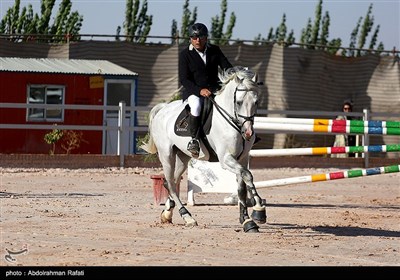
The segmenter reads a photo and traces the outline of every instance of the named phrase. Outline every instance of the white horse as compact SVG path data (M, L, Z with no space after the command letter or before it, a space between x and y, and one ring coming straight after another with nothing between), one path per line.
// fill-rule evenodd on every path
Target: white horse
M240 213L239 220L245 232L258 232L258 226L255 221L262 223L266 222L265 200L261 199L254 186L252 173L248 170L249 152L255 140L253 124L257 108L258 97L260 90L255 73L243 67L234 67L218 75L222 85L221 89L214 93L215 97L210 99L214 106L211 118L211 126L204 134L200 142L201 149L198 160L219 161L222 167L236 174ZM161 103L152 108L149 117L149 141L141 147L146 151L153 154L158 152L158 156L162 165L169 195L161 215L161 222L166 223L172 223L173 210L176 202L180 214L187 226L198 226L196 221L182 203L176 192L176 190L192 156L187 149L187 145L191 138L189 134L185 135L178 135L180 130L184 130L187 126L185 119L185 110L187 103L179 100L168 103ZM246 201L248 194L253 207L251 218L248 213Z

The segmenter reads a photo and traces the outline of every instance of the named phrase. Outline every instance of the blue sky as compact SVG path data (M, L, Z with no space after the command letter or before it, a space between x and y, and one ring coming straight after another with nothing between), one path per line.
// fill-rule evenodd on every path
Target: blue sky
M281 22L283 14L286 13L286 24L289 31L293 29L295 38L299 42L302 29L306 26L308 19L314 20L315 10L319 0L228 0L227 21L233 11L237 17L232 39L253 40L259 33L263 37L267 37L268 32L271 27L276 28ZM379 23L380 27L378 42L383 42L386 50L391 50L394 46L398 50L400 46L400 0L324 0L322 13L329 12L331 22L329 32L329 39L342 38L342 47L348 47L351 33L360 17L364 18L371 3L373 4L372 15L374 19L374 29ZM93 34L116 35L117 25L123 26L126 0L73 0L72 11L76 10L85 17L80 34ZM184 0L148 0L148 14L153 16L153 23L150 35L155 36L170 36L172 19L177 21L180 27ZM197 21L202 22L210 27L212 17L220 16L221 8L221 0L202 0L195 1L191 0L188 8L192 11L195 6L198 12ZM0 16L3 17L8 8L12 7L14 0L0 0ZM35 12L40 13L40 0L21 0L21 7L31 3ZM55 14L61 1L57 0L53 14ZM154 39L157 43L161 39Z

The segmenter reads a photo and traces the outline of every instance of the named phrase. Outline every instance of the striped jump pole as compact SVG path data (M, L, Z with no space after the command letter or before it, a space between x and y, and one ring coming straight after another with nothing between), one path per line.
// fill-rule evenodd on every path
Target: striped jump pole
M303 183L307 183L332 180L350 178L383 174L399 172L400 170L400 165L394 165L390 166L365 169L350 170L327 173L317 174L312 175L272 180L255 182L254 184L256 188L263 188L276 186L280 186L292 184Z
M330 126L343 126L366 127L400 128L400 121L391 121L371 120L367 121L359 120L343 120L321 119L294 118L265 117L255 117L255 122L268 123L293 124L321 125Z
M381 152L396 152L400 151L400 144L395 144L391 145L381 145L359 146L354 146L332 147L322 147L300 148L274 149L258 149L250 150L250 157L264 157L283 156L306 155L324 155L333 154L356 153Z
M254 122L254 128L256 131L263 131L267 130L280 131L309 132L324 133L340 133L363 134L371 134L394 135L400 135L400 128L373 127L349 126L325 125L298 124L269 123L263 122Z

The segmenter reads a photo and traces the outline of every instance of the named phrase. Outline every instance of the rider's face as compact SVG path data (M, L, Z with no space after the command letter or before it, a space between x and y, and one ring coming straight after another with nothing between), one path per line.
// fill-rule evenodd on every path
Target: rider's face
M199 51L203 51L207 42L207 36L193 36L190 38L192 46L195 48Z

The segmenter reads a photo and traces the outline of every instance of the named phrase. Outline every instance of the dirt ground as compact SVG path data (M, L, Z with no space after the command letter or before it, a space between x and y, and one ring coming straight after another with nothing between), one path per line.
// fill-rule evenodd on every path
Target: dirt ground
M197 227L187 228L175 208L173 224L160 224L160 214L164 206L155 205L151 175L163 174L159 168L51 169L34 169L0 168L1 234L1 257L0 266L380 266L400 266L400 173L395 173L312 183L305 183L259 189L260 195L267 200L267 223L260 225L259 233L245 233L239 223L238 206L223 205L224 193L195 193L196 206L186 206L198 223ZM252 170L256 181L302 176L333 171L325 169L279 168ZM187 181L185 176L181 186L180 196L186 204L187 197Z

